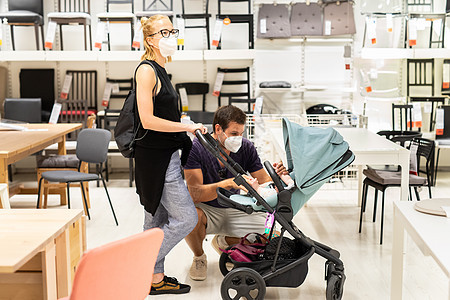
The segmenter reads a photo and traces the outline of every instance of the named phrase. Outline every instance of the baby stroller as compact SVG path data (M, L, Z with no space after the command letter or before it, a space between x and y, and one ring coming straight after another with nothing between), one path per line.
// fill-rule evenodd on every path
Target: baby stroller
M338 251L311 239L304 235L292 222L293 217L300 209L325 182L331 176L346 167L354 160L354 156L340 134L332 128L325 128L303 127L284 118L282 122L285 148L289 173L295 181L295 187L291 189L286 189L270 163L266 161L264 165L278 190L278 194L274 195L274 199L263 199L242 176L245 172L240 165L233 161L221 148L216 140L208 134L203 135L197 130L196 135L204 147L213 155L218 158L233 175L236 183L245 187L249 191L247 196L233 194L229 191L222 188L217 188L218 200L221 205L243 211L249 214L255 211L264 211L274 214L275 221L281 225L280 236L277 240L275 254L269 259L263 259L250 262L240 262L233 260L227 253L222 253L219 263L220 269L224 277L221 286L221 295L223 299L264 299L266 286L291 287L299 287L305 279L308 271L308 260L315 252L327 260L325 264L326 300L337 300L342 298L344 283L345 279L343 262L339 259L340 255ZM285 230L294 238L294 254L287 258L281 256L284 246ZM271 238L273 231L274 225L269 235ZM223 153L225 159L219 154Z

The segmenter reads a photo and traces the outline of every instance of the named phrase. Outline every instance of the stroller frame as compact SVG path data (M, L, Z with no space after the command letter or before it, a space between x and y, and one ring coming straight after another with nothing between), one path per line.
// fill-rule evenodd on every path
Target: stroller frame
M240 299L239 294L247 299L264 299L266 283L270 280L285 273L302 264L306 264L306 273L308 260L315 252L327 260L325 266L325 280L327 281L326 300L338 300L342 298L344 281L345 283L344 265L337 250L313 240L303 234L292 221L293 215L291 200L292 190L285 189L279 177L269 162L265 160L264 165L278 190L278 201L274 210L243 177L246 173L239 164L234 161L220 146L218 142L208 132L204 135L198 130L195 134L202 145L226 167L234 177L234 181L237 185L244 186L247 190L249 195L256 199L258 205L262 205L268 213L274 214L274 218L282 227L273 262L269 272L262 275L251 268L238 266L230 271L225 268L225 263L233 262L226 253L222 253L220 261L222 273L225 277L222 283L221 292L223 299ZM299 258L292 262L277 269L277 264L281 245L285 231L289 232L295 240L299 242L309 250ZM231 192L222 188L217 188L218 202L224 207L237 209L250 214L255 210L249 205L243 205L230 199ZM228 295L228 285L237 283L239 281L238 294L232 298ZM250 295L250 291L255 289L255 285L258 290L258 295L254 298ZM272 237L274 226L272 227L268 238ZM302 284L303 279L296 287Z

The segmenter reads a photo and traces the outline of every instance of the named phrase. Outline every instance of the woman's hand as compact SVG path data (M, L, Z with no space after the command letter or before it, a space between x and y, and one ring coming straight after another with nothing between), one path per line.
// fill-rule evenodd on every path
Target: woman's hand
M202 134L206 134L207 133L207 129L203 124L199 123L195 123L190 125L188 131L193 134L195 135L195 131L198 130L200 130Z
M287 175L289 174L282 162L281 161L277 163L273 163L273 167L275 168L275 172L281 177L283 175Z

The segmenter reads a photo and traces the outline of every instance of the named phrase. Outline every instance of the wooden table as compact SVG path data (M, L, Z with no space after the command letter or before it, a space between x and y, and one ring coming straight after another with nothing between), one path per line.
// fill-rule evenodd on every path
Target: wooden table
M0 210L0 299L56 299L67 296L70 291L76 266L86 247L84 218L81 209L68 210L64 209L38 210L34 209L14 209L10 210Z
M450 229L450 220L445 217L431 215L419 212L414 209L414 202L404 202L394 201L394 219L392 256L391 277L391 299L397 300L402 299L403 278L404 242L404 235L405 230L422 252L425 255L430 255L436 262L445 274L449 280L448 291L448 299L450 299L450 241L449 237ZM430 281L430 288L433 288L432 283Z
M42 150L55 143L58 143L58 154L65 155L66 153L65 143L67 134L83 127L81 123L75 123L73 124L26 124L20 125L30 129L30 131L22 131L0 130L0 183L6 183L8 186L8 165L18 161L32 154Z

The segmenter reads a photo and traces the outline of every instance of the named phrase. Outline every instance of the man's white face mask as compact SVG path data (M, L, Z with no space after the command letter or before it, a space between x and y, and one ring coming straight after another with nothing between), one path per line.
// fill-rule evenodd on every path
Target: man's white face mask
M242 136L234 136L228 137L223 131L223 133L226 137L226 138L223 144L226 149L234 153L236 153L240 148L242 144Z

